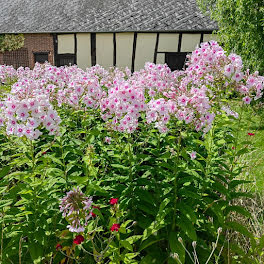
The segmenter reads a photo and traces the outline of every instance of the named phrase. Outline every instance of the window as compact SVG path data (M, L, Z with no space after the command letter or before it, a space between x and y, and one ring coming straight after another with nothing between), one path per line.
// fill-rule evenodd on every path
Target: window
M34 53L35 63L37 62L40 63L46 63L44 62L48 61L48 52L37 52L39 53Z
M180 52L176 53L168 52L170 53L165 53L165 61L172 71L177 70L182 70L184 66L186 59L187 52Z
M57 57L58 55L58 60L57 65L58 63L57 67L58 66L72 65L76 64L76 61L75 54L58 54Z

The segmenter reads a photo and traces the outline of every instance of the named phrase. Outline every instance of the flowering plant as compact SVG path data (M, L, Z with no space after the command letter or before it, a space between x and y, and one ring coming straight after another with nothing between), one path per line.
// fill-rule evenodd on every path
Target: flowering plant
M263 76L243 70L241 58L234 54L227 55L216 42L202 43L188 58L185 70L172 72L167 65L147 63L142 70L132 73L128 70L113 68L106 70L97 65L84 71L76 66L55 67L49 64L36 64L34 69L20 68L16 70L8 66L0 66L0 79L7 87L1 92L0 115L1 134L0 139L0 161L4 170L0 172L3 203L2 221L4 238L3 262L17 261L15 253L10 253L9 240L11 245L20 245L21 254L35 263L41 257L43 262L62 261L89 263L105 263L110 260L114 263L152 262L162 263L175 261L174 255L183 263L189 261L188 253L193 245L202 252L201 257L205 263L213 250L222 257L221 251L210 244L218 237L217 228L223 227L218 243L225 248L225 236L230 229L245 230L229 220L230 213L241 212L247 215L244 208L232 207L232 200L246 193L238 193L235 187L244 182L236 180L244 166L238 162L238 158L249 150L247 145L240 144L238 140L239 123L245 110L261 99L263 90ZM15 216L12 220L8 218L15 210ZM7 237L10 231L13 237Z

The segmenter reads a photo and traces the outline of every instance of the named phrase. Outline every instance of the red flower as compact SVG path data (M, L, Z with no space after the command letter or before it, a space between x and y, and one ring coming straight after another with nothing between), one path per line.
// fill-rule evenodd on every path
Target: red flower
M248 133L249 136L254 136L256 134L252 133Z
M118 198L111 198L110 200L110 204L113 205L118 203Z
M77 244L81 244L84 240L84 237L81 235L77 235L73 241L73 243L79 245Z
M232 147L233 151L235 148L233 145Z
M114 231L119 231L120 225L118 224L113 224L111 228L109 229L113 232Z
M91 213L92 217L95 218L96 216L96 214L92 212Z
M100 207L98 206L92 206L92 208L100 210ZM91 212L92 217L96 218L94 217L98 216L93 212Z
M58 243L57 242L56 249L57 250L58 250L62 249L62 245Z

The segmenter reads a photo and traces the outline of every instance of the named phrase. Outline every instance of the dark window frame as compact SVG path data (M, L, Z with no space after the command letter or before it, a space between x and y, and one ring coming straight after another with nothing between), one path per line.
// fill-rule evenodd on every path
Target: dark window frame
M46 61L49 62L49 53L51 52L47 51L43 51L39 52L35 52L33 53L34 55L34 60L35 64L36 62L41 63L45 63ZM47 60L43 61L38 61L36 57L37 56L39 55L42 56L44 55L47 56Z
M57 57L57 65L55 66L59 66L58 67L67 65L67 66L71 65L75 65L76 59L76 55L71 53L66 53L62 54L58 54ZM65 62L65 60L66 60L70 61L67 63L63 63L61 62Z
M172 71L179 70L183 70L186 61L186 57L189 52L164 52L165 54L165 63L170 67ZM171 56L172 57L174 56L176 60L177 56L180 57L181 57L179 61L175 61L175 64L173 65L169 62L173 59L169 57ZM184 57L184 60L181 59Z

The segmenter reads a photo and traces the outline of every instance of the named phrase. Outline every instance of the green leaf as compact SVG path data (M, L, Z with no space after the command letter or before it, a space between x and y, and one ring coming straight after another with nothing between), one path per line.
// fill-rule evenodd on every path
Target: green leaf
M223 139L221 139L217 141L216 144L220 146L225 144L227 142Z
M149 204L154 204L153 194L151 194L148 190L141 188L137 188L139 187L135 188L134 193L138 196L140 200L147 202Z
M195 199L199 199L197 200L201 199L201 196L200 195L189 190L186 189L188 188L182 188L178 191L178 195L181 196L190 198Z
M0 200L0 208L3 208L8 206L12 204L13 202L14 201L10 199L8 200Z
M114 168L126 170L129 170L129 167L126 167L120 164L112 164L110 165Z
M153 240L155 239L149 239L143 242L139 249L139 251L141 251L154 244L164 240L164 238L160 239Z
M0 179L4 177L5 176L10 172L11 168L10 166L5 166L0 172Z
M242 234L247 237L252 238L254 239L253 235L249 232L247 228L241 224L238 224L240 223L229 221L231 222L226 222L225 225L226 227L234 230L241 233Z
M98 208L93 208L92 212L93 210L93 214L94 213L100 217L100 219L104 220L104 218L101 212Z
M170 202L168 198L167 198L160 204L159 211L156 217L156 220L152 222L150 226L146 229L144 230L143 234L142 241L146 240L148 237L155 233L159 230L166 225L165 220L164 220L166 215L167 215L169 211L167 210L165 210L165 208L168 204Z
M38 243L34 243L34 242L29 245L29 251L34 264L41 263L41 260L43 256L43 250L42 246Z
M57 158L52 155L47 155L46 153L45 158L48 158L52 160L53 162L63 166L63 164L61 160Z
M249 238L250 238L251 244L254 249L256 246L256 241L252 233L248 231L248 229L244 226L243 225L236 222L229 221L231 222L225 222L225 227L228 228L232 229L240 233Z
M30 211L24 211L24 212L17 214L16 213L16 217L19 217L28 215L32 215L34 213Z
M191 221L195 223L197 220L196 213L195 215L194 209L185 203L183 202L181 202L177 204L177 207L180 211L182 213Z
M47 175L53 176L55 177L60 176L64 177L64 171L58 168L48 168L46 171Z
M228 196L229 192L228 191L224 185L217 181L215 181L212 185L211 187L218 192L226 196Z
M88 194L89 193L92 191L93 192L97 192L103 194L108 194L108 192L103 188L95 184L92 184L87 186L87 190L89 190Z
M126 253L125 256L126 259L130 260L134 258L140 254L138 253ZM137 262L133 262L133 263L135 263L136 264ZM132 262L130 262L128 263L131 263L132 264Z
M122 227L126 228L127 226L128 225L134 221L132 220L129 220L125 221L125 222L121 224L121 228Z
M84 184L88 182L88 177L86 176L77 176L79 175L75 172L76 173L72 173L69 177L69 179L73 181L74 182L75 182L79 185ZM81 174L81 173L82 172L78 173Z
M234 180L230 182L229 185L230 189L232 189L239 185L243 184L252 183L253 183L253 181L245 180Z
M142 238L142 235L135 235L130 237L129 237L125 240L127 241L132 245L133 244L137 241Z
M133 251L133 248L131 244L126 240L121 240L120 243L122 246L130 251Z
M145 205L147 204L143 204L142 202L137 205L138 209L139 209L148 214L155 216L156 214L155 208L153 211L153 206L152 206L149 204Z
M227 206L227 208L225 210L226 215L227 215L231 212L236 212L243 215L247 217L251 217L251 216L250 212L243 207L241 206Z
M236 154L238 156L240 156L249 152L249 151L248 147L246 147L244 148L239 150Z
M188 218L183 215L181 215L176 224L177 224L184 233L193 241L197 241L197 237L195 229L192 223Z

